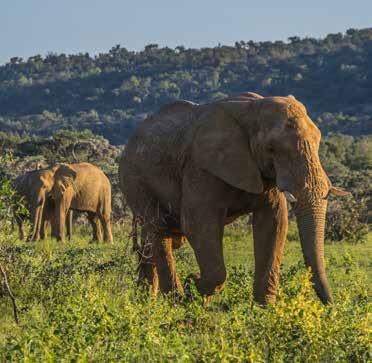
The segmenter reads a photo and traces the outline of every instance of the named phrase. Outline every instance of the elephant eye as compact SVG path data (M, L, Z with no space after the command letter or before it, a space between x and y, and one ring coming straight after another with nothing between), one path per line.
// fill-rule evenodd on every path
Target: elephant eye
M274 153L275 151L273 146L269 146L267 149L268 152L270 153Z
M296 118L289 118L287 124L286 122L286 127L291 128L295 128L296 126Z

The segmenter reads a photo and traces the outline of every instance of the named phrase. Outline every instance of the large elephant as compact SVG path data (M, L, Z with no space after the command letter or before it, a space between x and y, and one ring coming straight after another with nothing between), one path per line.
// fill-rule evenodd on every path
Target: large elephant
M56 236L59 240L64 241L66 216L69 209L78 211L87 212L89 220L93 228L93 240L102 240L100 224L103 226L104 242L112 242L112 236L110 220L111 214L111 185L109 180L105 174L97 167L89 163L76 163L74 164L57 164L53 179L53 187L50 194L54 201L56 221L55 226Z
M14 180L13 185L16 191L25 198L26 206L29 211L29 215L32 226L31 235L27 238L32 241L36 241L40 239L44 239L47 235L47 230L50 225L52 230L52 236L54 233L54 203L50 196L50 193L54 184L54 175L56 168L46 168L33 170L20 175ZM24 240L25 238L23 224L24 220L23 216L15 215L16 222L18 226L19 230L20 239ZM68 237L71 238L72 222L72 211L69 211L68 217L66 223Z
M209 296L223 288L226 276L222 245L224 225L249 212L253 212L253 230L255 265L254 288L254 300L262 305L275 301L283 250L286 238L288 221L286 196L290 199L295 210L302 248L306 266L311 267L313 285L318 296L323 303L330 303L332 299L326 276L324 258L324 232L327 198L330 193L341 195L347 193L333 187L321 165L318 152L321 135L319 130L309 117L304 105L291 96L283 97L265 97L252 93L245 93L239 96L203 105L199 105L184 101L179 101L161 108L159 112L142 123L130 139L120 161L120 180L122 190L135 217L142 225L142 245L140 271L142 278L146 278L156 291L158 284L161 291L168 292L174 289L182 290L177 276L173 254L173 239L185 235L193 248L201 272L192 276L198 290L203 296Z

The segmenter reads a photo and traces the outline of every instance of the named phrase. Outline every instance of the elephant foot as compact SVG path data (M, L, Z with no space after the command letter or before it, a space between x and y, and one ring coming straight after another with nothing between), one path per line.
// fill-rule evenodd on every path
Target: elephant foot
M40 237L38 236L30 236L27 240L27 242L36 242L40 240Z
M151 296L156 297L159 291L164 295L170 297L174 300L181 300L184 296L184 292L183 287L178 278L178 275L173 281L165 281L159 274L157 268L155 264L147 261L139 264L138 269L138 276L137 285L148 289Z
M175 299L182 298L184 295L184 289L177 276L173 278L169 281L167 279L166 283L160 275L159 277L159 284L161 293L168 296L173 296L171 297Z
M185 296L193 301L192 284L190 283L194 282L197 290L204 299L204 303L207 304L211 301L213 295L223 290L225 281L221 282L216 280L212 281L205 280L200 277L200 274L196 273L192 273L187 276L184 284Z
M60 237L57 237L57 242L60 242L61 244L65 244L65 239Z
M151 295L155 297L157 295L159 287L159 279L156 267L154 263L149 261L141 261L138 266L137 269L138 274L137 285L139 286L148 288Z
M277 292L277 282L275 281L261 282L263 281L256 281L253 285L253 299L256 304L263 307L268 305L273 304L276 302Z
M269 294L267 295L259 295L254 294L254 302L258 305L262 307L266 307L268 305L274 304L276 301L276 295Z

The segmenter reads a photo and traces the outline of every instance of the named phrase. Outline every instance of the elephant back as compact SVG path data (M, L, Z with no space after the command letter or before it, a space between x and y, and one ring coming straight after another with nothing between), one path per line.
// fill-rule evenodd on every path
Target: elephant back
M176 101L165 105L161 107L157 115L162 115L171 114L175 113L188 111L195 106L199 105L198 104L185 100L178 100Z
M256 93L252 92L244 92L240 94L235 96L231 96L223 99L217 102L236 101L251 101L259 99L263 99L264 97Z

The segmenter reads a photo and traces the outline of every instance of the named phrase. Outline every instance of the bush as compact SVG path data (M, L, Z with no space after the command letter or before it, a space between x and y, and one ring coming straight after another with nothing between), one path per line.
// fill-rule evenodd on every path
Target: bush
M12 223L15 217L24 220L29 216L29 212L25 205L24 197L19 195L13 188L9 179L4 179L0 181L0 225L3 227Z
M334 241L345 241L353 243L365 242L368 234L367 213L367 209L366 200L362 198L358 201L351 197L339 199L330 202L328 207L327 220L325 234L326 239Z
M287 239L289 241L299 241L300 239L298 230L297 225L295 221L290 221L288 228Z

